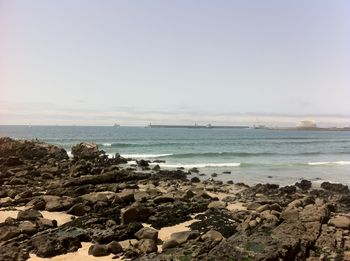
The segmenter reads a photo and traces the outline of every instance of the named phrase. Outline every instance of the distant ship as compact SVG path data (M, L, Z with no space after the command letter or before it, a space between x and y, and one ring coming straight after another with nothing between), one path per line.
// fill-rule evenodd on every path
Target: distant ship
M116 123L112 126L115 127L120 127L120 125Z

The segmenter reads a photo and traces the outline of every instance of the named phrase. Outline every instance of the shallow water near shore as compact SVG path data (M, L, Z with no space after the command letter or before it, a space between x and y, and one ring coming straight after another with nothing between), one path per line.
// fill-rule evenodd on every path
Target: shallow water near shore
M82 141L91 141L96 143L110 155L119 153L126 157L137 159L162 160L166 162L158 164L163 168L172 168L183 167L187 169L197 167L201 173L206 174L200 178L208 178L213 173L218 173L217 179L225 181L244 182L249 184L268 183L290 184L302 178L309 179L316 185L325 180L350 184L350 132L322 131L289 131L240 129L165 129L134 127L95 127L61 126L0 126L0 136L8 136L20 139L37 139L62 146L69 152L73 145ZM223 174L223 172L230 172L230 174Z

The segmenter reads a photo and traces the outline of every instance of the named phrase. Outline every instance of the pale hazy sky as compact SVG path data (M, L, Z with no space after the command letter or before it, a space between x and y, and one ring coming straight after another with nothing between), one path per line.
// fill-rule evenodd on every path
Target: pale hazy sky
M147 122L211 122L230 123L255 121L289 123L306 118L315 118L324 123L350 124L350 1L326 0L254 1L210 0L106 1L73 0L0 0L0 124L110 124L117 122L124 124L143 124Z

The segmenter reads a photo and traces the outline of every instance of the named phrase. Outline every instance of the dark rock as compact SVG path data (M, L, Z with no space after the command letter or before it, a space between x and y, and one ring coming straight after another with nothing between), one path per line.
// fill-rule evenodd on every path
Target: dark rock
M19 228L15 226L1 226L0 229L0 242L3 241L5 241L15 237L19 235L21 232Z
M211 174L212 177L217 177L219 175L216 173Z
M146 253L157 252L157 246L156 242L151 239L142 239L136 243L135 247L141 251L142 253Z
M43 217L41 213L39 211L32 209L27 210L19 211L17 217L18 220L36 220Z
M90 208L86 206L84 205L86 204L81 203L77 203L68 210L67 213L70 214L77 216L82 216L88 211L89 211Z
M192 177L190 181L193 183L199 183L200 181L201 180L197 177Z
M116 241L113 241L109 243L108 242L107 246L109 253L116 255L117 254L121 253L123 250L121 245Z
M322 188L329 191L340 193L349 193L349 189L348 186L337 183L324 182L321 184L321 188Z
M3 261L24 261L28 259L29 257L29 253L26 251L25 251L19 247L14 245L8 245L0 247L0 260Z
M121 218L122 224L128 224L128 223L137 221L141 222L145 222L151 214L151 211L147 208L142 207L138 206L131 206L124 210L125 211L121 213Z
M142 159L137 161L138 166L143 167L149 167L149 162L145 160Z
M169 196L160 196L156 197L153 201L155 204L159 204L171 202L173 202L176 200L173 197Z
M107 246L105 245L98 244L94 244L89 247L88 254L96 257L105 256L109 255L109 250Z
M296 183L295 186L298 187L303 190L307 190L311 188L312 184L311 181L305 180L301 180L301 181Z
M19 165L23 163L17 156L11 156L9 157L8 157L5 163L5 166L10 166L10 167Z
M170 239L168 240L167 240L163 243L162 248L164 250L169 248L173 248L178 246L179 244L176 240Z
M188 172L195 173L199 173L199 170L196 168L192 168L188 170L190 171Z

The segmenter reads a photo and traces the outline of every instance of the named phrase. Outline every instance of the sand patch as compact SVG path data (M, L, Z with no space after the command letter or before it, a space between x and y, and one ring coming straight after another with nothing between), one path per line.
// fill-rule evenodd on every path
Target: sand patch
M165 227L161 228L158 233L158 238L162 240L163 241L169 240L172 233L184 231L188 231L190 230L189 226L193 223L198 221L200 221L196 219L192 219L190 220L173 226Z
M118 261L124 260L122 258L112 259L113 255L111 255L103 257L94 257L90 255L88 255L88 250L92 243L90 243L82 242L82 248L81 248L76 252L69 253L51 258L40 258L33 254L30 255L29 261L49 261L47 260L54 261L97 261L95 260L104 261L109 261L113 260Z
M247 210L247 207L244 206L243 203L238 202L236 203L229 203L226 208L231 211L236 210Z

